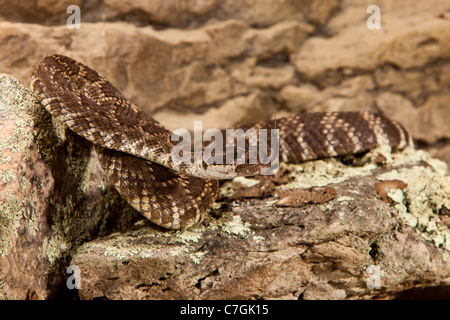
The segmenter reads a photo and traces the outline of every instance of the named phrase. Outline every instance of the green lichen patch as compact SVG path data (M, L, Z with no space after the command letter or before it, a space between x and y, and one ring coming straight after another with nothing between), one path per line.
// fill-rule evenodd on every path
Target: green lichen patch
M421 235L428 240L433 241L436 246L445 248L450 251L450 230L445 224L441 223L441 218L438 211L444 206L450 209L450 177L445 175L447 170L444 162L432 158L423 152L417 152L417 157L431 166L414 166L391 171L377 176L378 180L400 180L404 182L408 185L406 189L394 189L390 191L388 195L394 202L403 223L413 227L420 232Z
M322 187L331 184L339 183L348 180L353 177L358 176L366 176L372 174L373 170L377 168L376 163L368 162L361 166L353 166L345 164L335 158L328 159L311 161L299 164L282 164L289 173L288 178L290 182L277 188L283 190L299 188Z
M132 231L125 234L121 234L115 233L101 239L101 241L95 241L87 242L77 249L77 255L89 254L93 252L100 254L106 257L111 257L117 260L129 259L131 257L147 258L153 254L155 249L161 248L159 244L154 244L150 241L143 243L136 244L134 240L138 237L141 238L145 237L152 238L157 236L158 232L150 228L144 228Z
M233 215L232 213L228 213L223 215L220 219L216 220L217 226L221 228L225 232L231 235L237 236L245 238L249 237L252 233L252 230L250 228L251 225L248 223L243 221L239 215Z
M38 255L39 259L44 258L46 258L48 262L49 260L50 266L53 266L56 260L57 261L62 255L62 249L66 247L66 245L59 233L55 232L54 231L54 236L53 236L49 238L44 238L42 245L41 250Z
M2 137L0 140L0 184L3 192L0 202L0 256L7 255L12 246L12 243L17 236L17 231L23 219L28 219L30 226L30 231L32 232L37 230L36 220L33 213L28 212L29 195L27 191L29 190L30 182L23 178L19 180L15 168L16 164L11 161L28 161L30 156L30 146L33 140L33 131L35 108L37 101L30 90L23 86L15 79L8 75L0 74L0 133ZM18 190L23 190L21 195L16 194Z
M14 239L18 238L17 237L17 232L20 222L27 213L26 210L26 198L19 199L16 195L8 193L5 201L0 201L0 256L4 256L8 254L11 247L12 247Z
M16 174L14 170L10 169L8 169L0 171L0 181L5 184L12 180L16 180Z
M77 250L77 256L91 253L100 254L106 257L112 257L116 260L130 259L130 257L143 259L162 254L168 254L171 256L182 257L184 256L190 258L194 263L199 264L209 251L202 250L198 251L198 244L204 234L208 230L221 230L227 233L232 237L246 238L252 234L249 224L242 221L240 217L231 213L225 213L221 218L215 219L211 217L207 217L204 223L198 226L185 230L180 230L164 231L154 228L142 228L130 231L124 234L115 233L101 239L101 241L92 241L84 244ZM157 238L166 238L164 246L161 241L156 241ZM149 239L145 241L134 241L137 239L145 239Z
M29 149L30 143L33 139L33 133L34 117L35 111L32 106L37 105L37 101L31 91L22 85L15 79L8 75L0 74L0 99L3 105L7 106L3 111L0 120L2 124L2 129L9 129L4 127L5 120L13 124L13 127L7 138L0 141L0 153L2 158L5 158L4 152L7 151L16 153L20 152L24 153L23 157L27 160L29 156Z

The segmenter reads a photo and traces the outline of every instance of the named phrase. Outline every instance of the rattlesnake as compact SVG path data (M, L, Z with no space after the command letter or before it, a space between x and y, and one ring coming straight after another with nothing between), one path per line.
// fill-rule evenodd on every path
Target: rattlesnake
M171 139L171 132L158 122L125 99L112 84L89 67L68 57L55 54L46 57L39 63L31 78L31 86L40 101L53 116L64 123L73 131L94 144L100 164L118 191L131 205L154 223L169 229L183 229L200 223L216 199L218 192L218 182L214 179L231 178L238 175L254 175L261 169L262 164L208 164L204 162L197 164L174 163L170 156L175 144ZM302 114L266 122L261 122L243 127L243 129L279 129L279 156L281 161L295 162L364 152L384 144L400 149L412 144L412 138L400 124L381 115L368 112L324 112Z

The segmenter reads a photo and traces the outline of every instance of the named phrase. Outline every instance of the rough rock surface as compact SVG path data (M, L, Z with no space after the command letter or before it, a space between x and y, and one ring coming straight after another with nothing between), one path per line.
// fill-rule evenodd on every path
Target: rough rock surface
M152 226L120 199L99 170L91 146L56 123L38 107L31 93L9 76L0 77L0 299L46 299L66 295L84 298L310 298L392 298L424 295L429 289L449 298L449 184L442 165L419 151L390 155L387 151L361 167L348 166L334 159L287 167L288 173L273 180L238 179L223 185L224 197L201 227L187 232L168 232ZM104 75L132 101L170 128L193 127L193 120L203 120L203 127L229 128L246 123L304 111L359 110L381 111L410 128L418 146L450 164L450 27L450 8L447 0L415 1L312 0L136 1L0 1L0 72L11 74L27 87L33 68L46 54L61 53L82 61ZM288 183L300 171L303 180L295 185L305 205L300 208L274 204L280 193L272 188ZM66 289L66 266L74 263L82 269L81 288L77 293ZM366 27L367 7L373 3L381 7L381 30L370 30ZM81 29L67 29L68 5L81 6ZM369 289L367 283L380 271L381 289ZM356 171L364 177L350 176L341 170ZM336 196L324 203L323 193ZM293 205L286 197L283 203Z
M45 55L56 52L70 56L92 66L109 79L132 101L152 114L170 128L193 127L193 120L204 120L204 126L224 128L294 112L332 110L362 110L382 111L410 128L416 140L433 154L444 160L449 160L450 122L449 92L450 88L450 17L448 0L434 0L425 2L397 1L373 1L381 10L381 29L369 30L366 25L368 2L361 0L294 1L288 0L216 1L121 1L109 0L93 2L47 0L36 2L20 2L0 1L0 46L0 71L14 75L25 85L34 67ZM69 5L80 5L81 29L68 29L65 24L70 15L66 10Z
M276 202L281 200L273 195L230 200L229 196L235 191L233 185L246 188L255 188L263 181L241 178L225 184L221 188L227 195L201 226L185 231L167 231L145 227L123 233L116 233L87 243L78 248L72 262L82 270L79 294L82 299L348 299L394 298L399 297L411 288L426 290L432 286L447 298L450 278L450 235L448 213L440 215L450 204L448 196L450 178L445 176L446 165L420 151L409 150L391 155L388 150L376 150L364 158L364 164L359 166L345 164L335 159L315 161L300 165L283 166L283 174L279 177L277 189L307 190L318 195L315 204L296 207L286 206L278 207ZM393 199L384 203L375 190L375 183L387 183L398 178L409 186L404 190L393 187L387 193ZM320 186L326 186L335 190L335 198L321 200ZM377 165L376 160L380 153L387 159L385 166Z
M87 240L117 230L127 230L130 221L141 219L140 215L123 201L105 177L90 144L61 125L53 122L51 117L38 102L30 90L21 85L11 76L0 74L0 243L0 298L13 299L43 299L56 297L65 290L65 268L70 262L72 250Z

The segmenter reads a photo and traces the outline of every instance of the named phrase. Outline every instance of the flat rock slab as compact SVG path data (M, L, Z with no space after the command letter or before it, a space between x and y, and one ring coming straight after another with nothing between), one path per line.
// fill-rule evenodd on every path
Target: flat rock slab
M323 186L335 191L334 198L293 207L277 206L278 197L269 196L232 199L233 192L242 191L242 185L252 188L265 185L255 179L238 178L221 186L225 195L201 226L185 231L167 231L159 228L144 226L91 241L79 247L71 263L81 269L79 294L81 299L103 298L108 299L352 299L395 298L412 288L424 288L434 286L448 291L450 237L447 213L441 214L449 205L449 178L444 175L446 168L442 162L431 159L426 153L409 149L401 153L391 154L382 148L367 155L359 165L347 165L336 159L314 161L303 164L282 166L282 179L276 189L305 190L322 200ZM387 194L389 199L384 202L374 186L378 183L385 183L392 188ZM392 177L402 181L409 186L403 189L391 183ZM377 164L381 156L385 164Z

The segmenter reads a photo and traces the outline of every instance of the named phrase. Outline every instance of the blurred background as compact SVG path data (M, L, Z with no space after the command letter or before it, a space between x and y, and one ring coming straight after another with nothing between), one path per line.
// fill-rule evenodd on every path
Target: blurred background
M53 53L64 54L81 61L108 78L130 100L148 112L170 129L182 127L193 128L193 120L203 120L203 128L230 128L246 123L308 111L366 110L382 112L399 121L412 132L417 145L450 164L450 2L446 0L414 1L402 0L391 1L340 0L167 0L137 1L103 0L81 1L32 0L16 1L0 0L0 72L12 74L28 87L33 69L44 56ZM366 21L373 15L366 10L372 4L381 8L377 20L381 29L370 29ZM72 4L79 7L79 29L73 27L75 11L67 10Z

